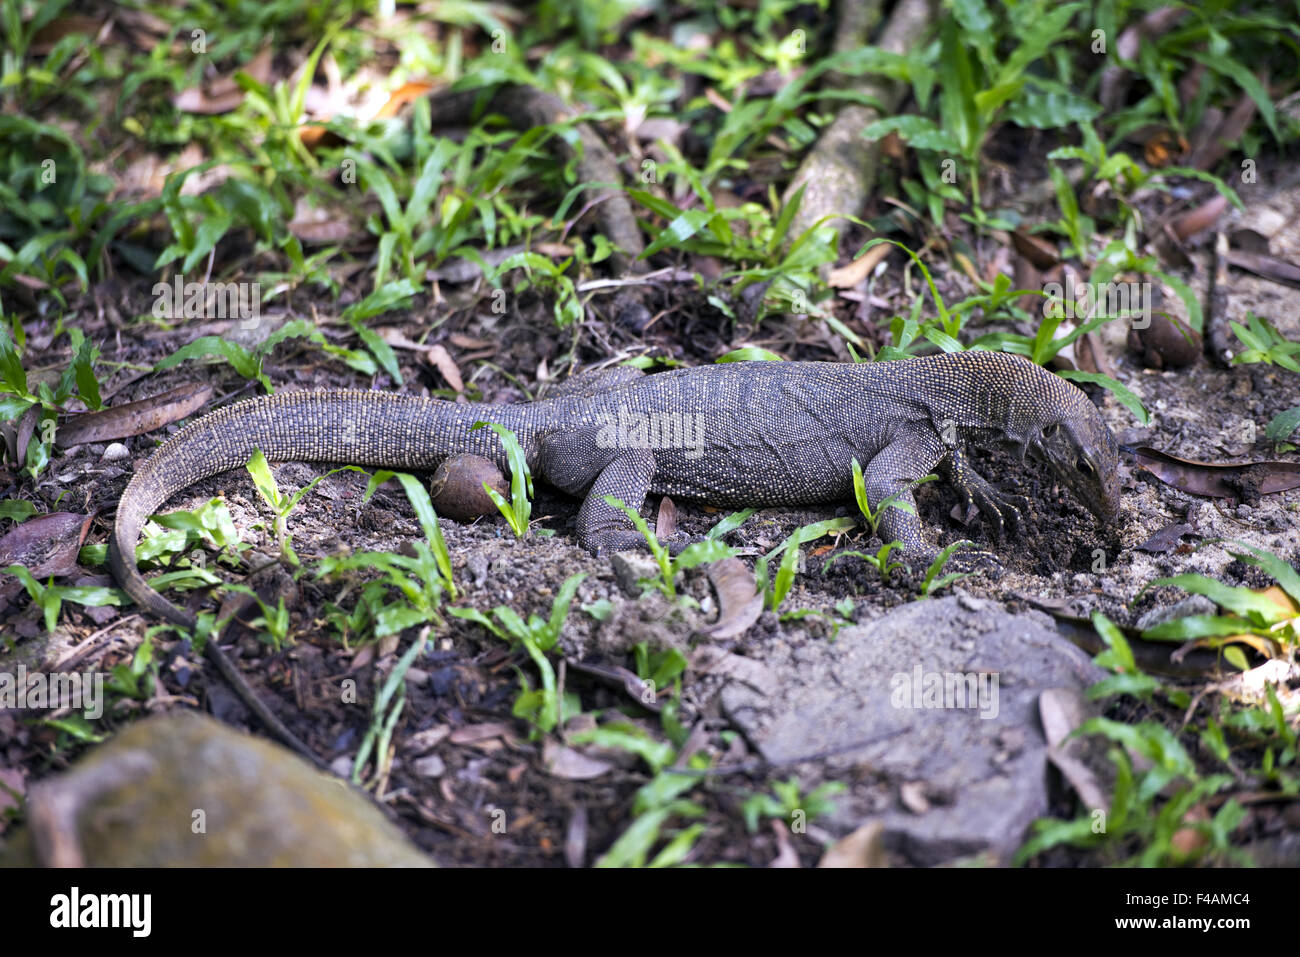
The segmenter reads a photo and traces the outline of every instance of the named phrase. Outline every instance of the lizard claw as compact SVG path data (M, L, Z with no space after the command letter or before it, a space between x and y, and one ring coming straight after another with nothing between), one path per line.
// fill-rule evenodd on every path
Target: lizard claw
M1024 514L1029 512L1031 504L1029 499L1021 495L1001 492L988 485L972 490L970 497L979 509L981 516L992 526L996 539L1002 542L1009 531L1013 536L1019 535Z

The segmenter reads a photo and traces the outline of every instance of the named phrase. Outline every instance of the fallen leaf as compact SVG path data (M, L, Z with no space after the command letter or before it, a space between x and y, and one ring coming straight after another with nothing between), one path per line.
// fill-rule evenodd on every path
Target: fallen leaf
M1213 226L1228 209L1228 199L1220 193L1215 196L1200 206L1181 214L1171 222L1170 227L1179 240L1184 240Z
M543 746L543 764L548 774L566 780L590 780L600 777L614 769L614 765L602 760L591 757L573 748L561 744L548 737Z
M353 222L345 207L337 206L330 208L313 206L304 196L296 200L293 217L287 224L288 230L299 239L309 243L322 244L343 242L354 234Z
M173 95L172 102L179 111L198 114L220 114L232 112L244 101L245 93L235 78L237 73L245 73L263 86L269 82L271 75L271 47L264 48L251 60L234 70L198 87L192 87Z
M926 813L931 806L925 792L924 782L912 781L903 783L899 790L899 797L904 806L913 813L919 815Z
M1038 270L1046 270L1060 264L1060 255L1055 245L1021 227L1011 234L1013 244L1017 251Z
M1195 534L1192 526L1185 524L1172 524L1164 527L1153 534L1141 544L1135 546L1135 550L1151 553L1166 553L1179 546L1182 536Z
M1243 251L1233 250L1226 253L1225 259L1229 264L1282 284L1300 287L1300 266L1293 263L1276 257Z
M769 864L769 868L782 869L792 869L800 867L800 860L792 842L789 830L783 821L773 819L769 823L778 847L778 853Z
M471 725L466 725L456 729L449 735L449 741L454 744L475 744L495 738L510 738L513 734L513 728L511 724L506 722L487 722Z
M458 393L464 391L464 383L458 366L445 347L439 343L427 349L424 355L425 360L437 369L449 386Z
M1076 689L1054 688L1045 690L1039 697L1039 714L1048 745L1047 756L1078 795L1084 806L1090 808L1106 808L1111 803L1106 790L1090 767L1080 758L1087 744L1083 739L1070 738L1070 734L1088 718L1092 716L1088 705Z
M762 613L764 600L758 590L752 574L744 563L732 557L709 564L707 574L718 598L719 616L715 623L702 630L702 634L717 639L737 637L749 629L758 619Z
M209 384L191 383L145 399L70 417L61 424L56 433L56 444L62 448L144 434L190 415L204 407L212 397L212 388Z
M863 825L828 848L818 863L817 868L879 868L888 867L888 861L883 844L884 826L879 820L872 820Z
M25 566L36 579L65 576L75 571L78 551L87 533L93 516L64 512L57 512L34 516L11 530L0 538L0 568L16 564Z
M730 653L712 645L701 645L695 649L690 658L690 667L702 674L715 674L729 677L749 685L764 695L771 695L775 693L779 684L776 674L764 664L756 659Z
M829 271L827 283L833 288L853 288L866 279L884 258L895 248L888 244L881 244L870 249L865 254L845 265Z
M664 496L661 500L656 519L655 534L657 539L662 542L672 537L676 530L678 513L675 505L670 497Z
M1239 499L1248 503L1258 500L1258 496L1300 487L1300 463L1281 461L1265 461L1241 463L1210 463L1182 459L1153 448L1124 446L1121 450L1130 456L1137 466L1151 473L1164 482L1186 492L1212 497Z
M380 119L394 116L408 103L413 102L428 94L434 87L430 84L414 81L408 81L390 94L387 100L376 113L375 118Z

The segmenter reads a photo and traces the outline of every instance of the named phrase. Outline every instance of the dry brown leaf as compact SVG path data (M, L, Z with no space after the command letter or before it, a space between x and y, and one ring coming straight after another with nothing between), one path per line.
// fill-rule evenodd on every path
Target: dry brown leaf
M271 77L271 49L269 46L262 49L252 60L233 71L198 87L188 88L173 96L172 101L176 108L184 112L199 114L221 114L231 112L243 102L245 94L235 78L236 74L241 72L248 75L260 84L267 84Z
M561 744L548 737L543 746L543 765L549 775L566 780L591 780L603 776L616 767L605 761L591 757L573 748Z
M881 244L870 249L863 255L847 264L832 270L828 275L828 285L834 288L853 288L866 279L877 266L887 257L894 247L888 244Z
M456 729L449 736L450 742L454 744L478 744L494 738L510 738L513 734L513 726L507 722L488 722L471 725L466 725Z
M1228 199L1221 194L1217 194L1201 205L1178 216L1171 222L1170 227L1179 240L1185 240L1198 233L1213 226L1228 209Z
M425 360L431 365L436 368L443 378L453 390L459 393L464 391L464 383L458 366L445 347L439 343L427 349L424 355Z
M791 839L789 830L783 821L772 819L769 823L778 847L778 853L769 864L769 868L784 869L800 868L800 861Z
M1137 465L1166 483L1187 492L1212 497L1241 499L1248 502L1257 500L1259 495L1278 492L1300 487L1300 463L1281 461L1265 461L1241 463L1210 463L1182 459L1153 448L1144 446L1124 448Z
M0 538L0 568L16 564L25 566L35 578L59 577L69 575L75 570L78 551L86 535L93 516L64 512L58 512L35 516L16 526Z
M826 851L817 865L818 868L879 868L888 867L888 860L883 844L884 825L879 821L873 819L838 841Z
M211 398L212 388L209 384L190 383L149 398L112 407L95 412L85 413L69 417L56 431L56 444L63 449L79 444L98 442L143 434L188 416L204 407Z
M672 537L676 530L678 513L675 504L670 497L664 496L661 501L656 517L655 536L661 542Z
M746 631L761 617L763 606L763 595L759 593L752 574L743 562L736 558L732 557L709 564L707 574L718 598L719 616L714 624L702 630L703 634L716 639L737 637Z
M312 206L306 197L300 197L295 204L294 216L286 226L292 234L305 242L318 244L335 243L345 241L354 234L353 221L342 207L331 209Z
M1060 263L1060 255L1055 245L1022 227L1011 234L1013 244L1017 251L1031 264L1040 271L1050 269Z
M691 654L690 667L702 674L717 674L732 678L749 685L764 695L773 695L778 687L778 679L775 673L763 663L756 659L730 653L712 645L701 645Z

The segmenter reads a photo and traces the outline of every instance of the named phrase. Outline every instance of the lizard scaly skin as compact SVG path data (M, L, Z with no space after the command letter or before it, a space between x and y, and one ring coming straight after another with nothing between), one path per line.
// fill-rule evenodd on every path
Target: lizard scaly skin
M480 421L502 424L514 431L534 475L583 500L578 519L578 541L597 554L644 544L623 513L603 500L609 494L638 509L648 493L669 495L721 506L772 506L847 501L852 495L851 461L860 461L871 507L893 494L912 505L911 483L938 468L998 529L1017 522L1027 499L1002 494L971 469L959 444L965 439L982 448L996 442L1043 456L1058 477L1101 522L1114 523L1119 511L1117 447L1096 408L1078 387L1018 356L972 351L878 363L740 362L637 375L622 369L600 381L582 380L548 399L516 405L463 404L396 394L359 391L291 392L247 400L206 415L174 435L137 470L120 501L110 548L110 567L125 590L142 607L184 627L195 619L150 588L135 566L134 549L144 521L173 495L201 478L245 465L256 448L272 461L300 460L417 470L431 469L449 455L469 452L491 459L506 473L509 461L493 431L471 428ZM888 507L878 529L884 541L897 540L917 558L932 555L915 513Z

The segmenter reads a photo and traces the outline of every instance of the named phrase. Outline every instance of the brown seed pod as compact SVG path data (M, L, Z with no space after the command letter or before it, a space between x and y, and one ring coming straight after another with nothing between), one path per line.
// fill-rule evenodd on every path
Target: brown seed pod
M1157 369L1181 367L1195 362L1202 349L1202 336L1180 319L1161 313L1151 314L1149 325L1144 329L1129 329L1128 346L1138 353L1146 366Z
M432 503L439 514L460 522L469 522L479 517L497 515L499 510L483 488L484 482L509 500L509 486L498 467L488 459L472 454L459 454L447 458L436 470L430 483L430 492Z

